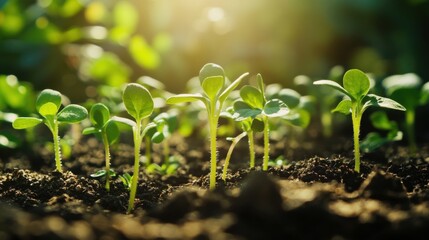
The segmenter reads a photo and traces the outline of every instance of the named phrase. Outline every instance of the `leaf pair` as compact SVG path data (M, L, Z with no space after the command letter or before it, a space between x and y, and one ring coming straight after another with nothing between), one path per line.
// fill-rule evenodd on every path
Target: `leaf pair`
M248 85L244 86L240 91L240 95L242 100L237 100L234 104L234 110L235 112L233 116L237 121L241 121L247 118L255 118L260 115L263 115L269 117L276 117L283 116L289 113L289 109L287 105L282 101L278 99L272 99L267 101L264 92L264 86L262 77L259 73L257 76L259 89L255 87Z
M94 134L99 138L102 138L102 135L105 134L107 138L108 142L107 144L111 144L115 143L118 139L120 134L119 129L115 122L111 118L109 109L104 104L100 103L95 103L91 108L89 113L89 117L91 122L93 126L83 129L83 135Z
M87 110L83 107L75 104L71 104L64 107L58 114L61 104L61 94L57 91L49 89L44 89L39 95L36 101L36 108L38 112L43 118L33 117L20 117L16 119L13 123L13 127L16 129L23 129L33 127L43 122L51 128L55 125L54 121L58 121L60 123L76 123L81 121L86 118L88 114Z

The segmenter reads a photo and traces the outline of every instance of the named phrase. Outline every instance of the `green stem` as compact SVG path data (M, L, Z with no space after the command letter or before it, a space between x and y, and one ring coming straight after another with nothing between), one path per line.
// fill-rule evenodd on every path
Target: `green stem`
M233 150L238 142L247 134L246 132L242 132L242 133L233 139L230 147L227 153L227 157L226 155L224 166L223 165L222 180L225 181L226 179L227 171L229 164L230 160Z
M139 169L140 149L142 140L141 133L141 121L137 121L136 123L137 123L135 128L133 132L134 140L134 157L135 155L134 163L134 168L131 185L129 202L128 206L127 213L130 213L134 208L134 202L137 189L137 185L139 176Z
M250 168L254 168L255 166L255 158L254 143L254 139L253 135L254 135L252 130L251 130L247 132L248 136L249 153L250 161Z
M209 186L210 190L211 190L215 189L216 185L216 181L217 153L217 133L218 117L216 113L216 103L214 100L211 104L211 108L209 112L209 121L210 143L210 149L211 153L210 164L210 184Z
M269 152L269 126L268 119L265 115L263 118L264 128L264 148L263 165L263 171L267 171L268 170Z
M105 151L105 164L106 178L106 182L105 187L108 192L110 191L110 155L109 142L107 136L105 132L102 133L103 138L102 140L104 145Z
M332 115L330 111L328 110L324 111L323 111L321 116L321 120L323 132L323 136L326 138L328 138L332 136Z
M361 119L362 115L358 109L353 108L352 113L353 136L354 142L354 152L355 162L355 166L354 170L359 173L360 171L360 152L359 139L360 129Z
M56 166L56 170L60 172L62 172L61 154L60 143L60 138L58 134L59 130L58 129L58 124L56 119L54 119L54 122L52 132L53 136L54 150Z
M408 138L409 146L411 153L415 153L417 150L417 146L415 138L414 124L415 122L415 111L413 110L408 110L408 108L405 114L406 114L406 126Z

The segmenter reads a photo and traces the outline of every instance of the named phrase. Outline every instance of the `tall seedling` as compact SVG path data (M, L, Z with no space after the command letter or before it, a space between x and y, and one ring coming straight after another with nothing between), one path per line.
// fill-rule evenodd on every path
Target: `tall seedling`
M83 129L83 134L94 134L102 140L104 146L105 152L105 169L100 171L95 174L95 176L105 176L106 183L105 187L107 191L110 191L110 177L115 174L110 168L110 150L109 146L117 141L119 137L119 131L118 127L115 122L111 120L110 116L110 112L108 108L104 104L100 103L95 103L91 108L89 114L90 120L93 125L94 126Z
M56 166L56 171L62 172L61 154L60 147L60 138L58 134L59 130L59 124L64 123L76 123L81 121L87 117L88 113L84 107L74 104L67 105L59 112L58 112L61 106L61 93L57 91L49 89L44 89L38 96L36 100L36 109L41 116L42 117L18 117L13 123L13 127L16 129L23 129L33 127L43 122L50 130L53 136L54 150Z
M134 168L131 185L129 203L127 213L130 213L134 208L134 203L139 175L140 153L140 149L143 138L150 127L152 127L150 124L143 126L145 119L149 117L152 113L154 109L154 102L150 93L146 88L138 84L130 83L126 87L123 93L123 100L126 110L136 121L133 121L129 119L118 117L112 118L116 121L124 123L132 127L133 132L134 148Z
M225 76L223 68L216 64L208 63L200 70L199 77L200 83L203 90L203 94L180 94L167 99L167 104L176 104L188 102L199 101L203 102L208 114L210 141L210 149L211 153L210 166L210 189L214 189L216 185L217 147L216 139L217 137L217 128L219 117L225 101L230 93L239 85L241 81L248 73L244 73L227 87L225 89Z
M333 111L334 112L339 112L347 115L351 113L352 119L354 145L355 167L355 172L360 172L360 155L359 136L361 120L363 113L369 106L374 106L404 111L406 110L402 105L391 99L382 97L374 94L368 94L370 87L370 81L366 74L359 70L355 69L351 69L344 74L343 81L343 87L334 81L328 80L321 80L313 82L316 85L327 85L345 94L345 98L341 101Z

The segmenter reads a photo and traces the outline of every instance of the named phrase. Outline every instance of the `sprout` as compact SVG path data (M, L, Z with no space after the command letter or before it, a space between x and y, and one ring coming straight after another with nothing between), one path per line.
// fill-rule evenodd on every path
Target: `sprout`
M343 99L332 112L339 112L347 115L351 113L352 119L354 144L355 166L355 171L360 173L360 159L359 138L359 134L362 115L369 106L374 106L404 111L406 110L402 105L391 99L378 96L374 94L368 94L370 87L370 80L362 71L355 69L351 69L344 74L343 81L343 87L334 81L328 80L320 80L313 83L316 85L326 85L339 91L346 95L344 99Z
M61 123L76 123L81 121L87 117L88 113L84 107L74 104L67 105L59 112L58 112L61 106L61 93L57 91L49 89L44 89L38 96L36 102L36 109L41 116L42 117L18 117L12 124L15 129L23 129L33 127L43 122L50 130L53 136L54 150L56 166L56 171L62 172L61 154L60 147L60 139L58 135L59 125Z
M89 127L83 130L83 134L94 134L102 140L105 150L105 170L101 170L96 173L94 177L98 177L105 176L106 183L105 187L108 192L110 189L110 177L112 177L111 173L110 164L110 152L109 145L111 145L117 141L119 137L119 131L118 127L114 121L110 117L110 113L109 109L105 105L101 103L97 103L92 106L89 113L89 117L94 127Z
M126 213L130 213L134 208L134 202L137 189L137 185L139 177L140 149L141 144L146 132L154 125L148 124L143 128L144 120L151 115L154 109L154 103L151 95L149 91L144 87L135 83L131 83L127 84L123 93L123 100L125 107L127 111L136 121L120 117L114 117L113 120L126 124L132 127L133 132L134 148L134 168L130 190L130 195L128 208Z
M217 145L216 141L217 135L217 131L216 131L220 114L224 103L230 93L239 85L241 81L248 73L243 74L233 82L229 86L225 88L225 80L224 71L222 67L216 64L210 63L204 65L200 72L199 76L200 84L203 90L203 94L180 94L167 99L167 104L175 104L198 101L203 102L208 115L210 138L210 149L211 153L210 166L210 189L214 189L216 185Z

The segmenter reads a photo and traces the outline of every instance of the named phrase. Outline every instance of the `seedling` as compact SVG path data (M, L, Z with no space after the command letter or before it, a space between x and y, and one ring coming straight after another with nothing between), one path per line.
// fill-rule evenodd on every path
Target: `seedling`
M127 213L130 213L134 208L134 204L137 187L139 176L140 153L140 149L143 138L150 127L154 127L150 124L146 124L143 128L144 120L151 115L154 109L154 103L151 95L149 91L144 87L135 83L131 83L127 84L123 93L123 100L126 110L135 120L135 121L126 118L118 117L114 117L113 120L126 124L132 127L134 144L134 167L133 174L130 191L129 205L128 206Z
M102 140L104 146L105 154L105 170L97 171L97 178L104 175L106 182L105 187L107 191L110 191L110 178L112 177L110 167L110 150L109 145L111 145L117 141L119 137L119 131L118 127L115 122L111 120L110 113L109 109L104 104L100 103L95 103L91 108L89 114L90 120L94 127L88 127L83 130L83 134L94 134Z
M410 73L406 74L400 75L395 75L385 78L382 83L387 92L387 96L402 104L406 108L405 115L405 131L407 135L409 146L411 152L415 152L417 150L417 146L415 138L415 120L416 110L418 106L426 104L429 102L429 82L421 86L422 82L420 78L415 74Z
M200 84L203 90L203 94L180 94L167 99L167 104L175 104L198 101L202 101L208 114L210 141L210 150L211 154L210 165L210 189L214 189L216 185L217 145L216 141L217 135L217 127L220 114L224 103L228 96L240 83L244 77L248 75L248 73L244 73L233 82L229 86L225 88L225 76L223 68L217 64L209 63L204 65L199 74Z
M247 118L253 118L260 117L263 124L264 142L264 146L263 169L265 172L268 168L269 154L269 118L278 117L283 116L289 113L289 108L285 103L278 99L272 99L267 101L265 94L264 87L264 83L261 75L259 73L257 76L258 88L248 85L244 86L240 91L240 95L242 100L239 100L234 103L234 109L236 116L235 118L239 121L243 120ZM257 121L254 120L252 123L252 128L255 129Z
M341 92L347 96L343 99L332 112L339 112L347 115L351 113L352 118L353 132L354 146L355 166L354 170L359 173L360 171L360 157L359 134L362 115L367 108L371 106L386 108L403 111L407 110L402 105L391 99L368 93L370 89L370 81L367 75L361 71L356 69L351 69L344 74L343 81L343 87L339 84L330 80L321 80L313 82L316 85L325 85L333 88Z
M76 123L81 121L87 117L88 113L84 107L74 104L66 105L59 113L58 111L61 105L61 93L57 91L49 89L44 89L38 96L36 100L36 108L41 117L18 117L12 124L15 129L23 129L33 127L43 122L50 130L53 136L54 150L56 166L56 171L62 172L62 168L60 146L60 139L58 133L60 123Z
M129 191L130 191L132 185L133 179L132 181L133 177L134 176L132 176L128 173L124 173L123 175L119 175L119 177L121 180L125 188Z
M383 136L377 132L370 132L361 143L361 150L364 152L372 152L377 149L386 144L394 141L398 141L402 140L402 135L403 135L401 131L399 131L398 124L394 121L389 120L388 116L387 116L386 112L382 111L378 111L370 114L370 119L372 124L375 128L383 131L387 131L386 136Z

